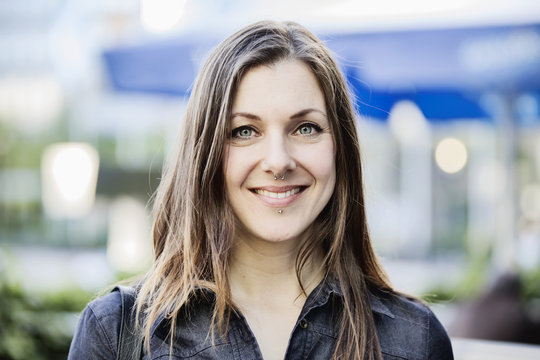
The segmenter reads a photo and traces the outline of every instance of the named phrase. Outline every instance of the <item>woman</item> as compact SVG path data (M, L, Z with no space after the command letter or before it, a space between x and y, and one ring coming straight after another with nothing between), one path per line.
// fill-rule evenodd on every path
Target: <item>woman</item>
M143 358L244 359L452 359L452 350L446 333L431 311L419 302L400 295L393 290L373 251L366 223L360 158L354 114L343 78L325 46L305 28L293 23L259 22L237 32L220 44L209 57L196 80L188 105L178 148L168 163L154 202L154 264L137 289L136 309L144 342ZM89 304L83 314L70 351L70 358L114 359L117 355L121 310L120 294L114 292Z

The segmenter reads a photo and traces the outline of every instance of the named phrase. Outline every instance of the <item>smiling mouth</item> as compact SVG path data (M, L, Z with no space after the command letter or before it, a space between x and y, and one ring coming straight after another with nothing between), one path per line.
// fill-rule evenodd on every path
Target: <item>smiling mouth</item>
M282 192L274 192L262 189L255 189L251 190L258 194L267 197L277 199L281 199L289 197L294 195L300 192L306 188L304 187L298 187Z

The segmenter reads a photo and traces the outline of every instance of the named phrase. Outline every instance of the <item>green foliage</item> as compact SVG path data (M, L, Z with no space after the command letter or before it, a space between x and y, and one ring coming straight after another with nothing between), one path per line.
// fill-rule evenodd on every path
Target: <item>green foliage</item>
M540 266L535 269L535 270L524 272L521 275L523 282L523 290L524 294L523 295L525 299L540 299Z
M426 295L421 296L423 300L429 303L446 302L452 302L459 301L471 298L477 295L481 291L486 280L486 273L489 263L489 255L480 256L470 259L463 278L457 285L453 286L447 285L431 289Z
M72 335L77 319L77 313L81 311L92 296L81 289L71 289L40 296L28 294L21 287L0 280L0 360L38 359L65 359L68 353Z
M425 302L432 303L466 301L478 296L480 292L484 290L487 282L490 269L490 254L483 257L478 257L471 259L465 272L462 280L455 286L443 286L432 289L425 295L421 297ZM540 266L533 270L521 271L518 273L522 281L522 297L523 301L527 302L540 299Z

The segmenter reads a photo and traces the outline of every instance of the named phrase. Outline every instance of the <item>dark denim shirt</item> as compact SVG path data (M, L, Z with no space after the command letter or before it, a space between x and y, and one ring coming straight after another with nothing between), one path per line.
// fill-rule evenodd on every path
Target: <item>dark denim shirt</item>
M445 360L453 359L451 344L446 332L433 313L423 304L398 295L370 293L370 301L380 344L384 359ZM212 305L211 297L198 297L198 300L189 307L189 311L178 318L176 333L177 338L172 348L172 359L212 360L258 360L262 358L257 342L244 317L240 313L232 315L226 337L216 336L212 347L212 341L208 335L211 321ZM329 281L324 281L308 297L290 337L285 359L290 360L310 359L315 360L331 359L336 342L338 325L336 317L342 303L342 294L338 286ZM68 359L115 359L118 345L118 338L121 316L121 300L119 292L113 292L88 304L81 316L76 333L72 341ZM171 354L168 332L167 320L161 317L152 328L151 345L151 358L146 353L141 359L168 359Z

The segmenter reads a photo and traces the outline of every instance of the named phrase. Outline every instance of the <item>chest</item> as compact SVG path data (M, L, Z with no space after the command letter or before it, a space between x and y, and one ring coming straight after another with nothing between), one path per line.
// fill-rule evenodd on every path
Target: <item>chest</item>
M287 360L331 360L336 345L339 326L339 309L327 302L308 309L304 308L293 324L280 325L278 316L271 319L262 317L259 321L268 321L271 325L265 327L263 338L276 339L278 341L265 343L258 341L256 334L256 326L252 326L241 313L232 313L226 333L222 336L216 331L212 339L210 328L212 307L199 307L189 315L179 319L176 328L175 342L170 347L167 326L159 327L150 339L152 352L150 356L144 355L143 360L162 359L219 360L272 360L276 358ZM412 326L408 324L400 324L399 319L377 314L374 319L384 360L405 359L418 360L428 358L423 350L426 346L425 341L427 329L423 326ZM416 355L412 355L411 350L418 350ZM409 355L404 356L404 348ZM271 351L264 351L265 347Z
M251 332L257 343L260 351L265 360L284 360L290 340L296 340L291 336L294 332L302 307L294 304L290 306L281 306L277 308L269 306L243 307L242 312L243 317L241 326L245 328L247 332Z
M276 359L297 360L326 360L331 358L335 345L336 339L332 329L320 325L320 319L314 319L309 314L291 324L284 325L273 319L271 323L261 329L258 325L252 326L242 314L235 314L231 319L225 336L215 335L213 341L209 335L208 328L196 319L184 321L178 325L176 339L171 349L166 334L157 332L151 339L152 356L143 356L144 360L157 359L162 359L170 355L173 359L210 360L272 360ZM257 337L271 340L269 341L258 341ZM259 332L256 337L254 330ZM264 320L261 318L256 321Z

